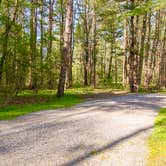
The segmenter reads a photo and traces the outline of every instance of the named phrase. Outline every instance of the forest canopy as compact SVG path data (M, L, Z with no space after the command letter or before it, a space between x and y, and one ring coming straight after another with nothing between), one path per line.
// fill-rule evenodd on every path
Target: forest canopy
M58 90L58 97L64 96L64 90L71 87L90 86L96 87L100 86L119 87L124 87L129 88L131 92L138 92L140 88L148 89L153 88L163 89L166 88L166 0L0 0L0 92L17 94L20 91L27 89L37 90L40 89L53 89Z

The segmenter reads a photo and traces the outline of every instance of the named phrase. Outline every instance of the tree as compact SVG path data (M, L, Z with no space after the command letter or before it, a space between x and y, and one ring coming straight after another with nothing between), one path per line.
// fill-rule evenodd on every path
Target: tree
M148 90L152 88L165 88L166 84L166 55L165 51L166 39L165 1L137 0L78 0L74 1L60 0L32 0L28 1L24 0L2 0L0 3L0 90L6 92L12 92L15 96L20 90L29 89L36 91L41 88L48 89L55 89L58 85L58 96L64 96L64 89L77 86L88 86L99 87L97 86L122 87L129 88L131 92L137 92L140 88L144 88Z
M63 40L63 49L61 57L61 68L59 82L57 96L60 97L64 96L64 91L66 78L66 74L68 65L68 60L70 52L71 42L71 34L72 30L71 32L72 25L73 9L73 0L67 0L66 15L66 20L64 33Z

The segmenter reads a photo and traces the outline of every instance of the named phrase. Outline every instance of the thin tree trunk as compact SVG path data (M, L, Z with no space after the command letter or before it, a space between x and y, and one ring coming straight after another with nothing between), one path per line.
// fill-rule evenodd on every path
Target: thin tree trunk
M147 40L146 44L145 57L145 67L144 71L145 69L145 74L144 85L145 89L148 89L148 85L149 85L148 81L149 69L149 63L150 49L150 41L151 27L151 14L152 13L148 14L147 29Z
M51 66L52 62L51 59L52 53L52 49L53 33L53 10L54 0L49 0L49 26L48 30L49 28L49 32L48 47L47 55L48 65L49 65L48 68L48 88L52 89L53 88L52 73L52 64Z
M163 41L162 50L161 60L159 68L159 86L162 88L166 88L166 48L165 50L166 44L166 25L165 23L164 37Z
M37 34L36 25L37 25L36 20L37 18L36 17L35 2L34 0L31 0L32 5L31 8L30 29L30 46L31 62L30 71L31 75L30 86L31 89L36 89L37 84L36 79L37 79L36 76L36 35L37 37L36 32Z
M69 61L69 65L67 75L67 80L68 78L67 83L67 87L69 88L73 86L73 74L72 70L73 62L74 46L75 42L74 37L74 33L75 19L76 12L74 9L73 14L73 16L71 28L71 34L70 43L71 41L70 50Z
M159 21L160 17L160 11L157 11L156 16L155 31L153 43L151 52L149 53L151 53L151 57L148 70L147 85L148 89L150 84L152 82L154 70L156 65L156 58L157 48L159 41L159 33L160 25Z
M144 46L146 34L146 27L147 23L146 25L147 19L147 15L146 13L143 17L143 23L141 37L141 45L140 43L141 47L140 45L139 59L139 63L138 74L137 83L140 88L142 74L143 66L144 54L145 46Z
M115 82L116 86L118 82L118 61L116 53L116 48L115 51Z
M124 51L123 64L123 86L127 85L127 71L128 73L127 68L127 58L128 60L127 55L127 51L128 53L127 49L128 45L126 44L128 43L127 40L127 21L125 18L124 23L124 35L123 33L124 38L123 41L124 39L123 43L124 47Z
M44 32L43 25L43 10L44 0L41 0L40 15L41 19L40 17L40 78L41 76L40 83L42 87L43 85L43 41L44 37L43 39Z

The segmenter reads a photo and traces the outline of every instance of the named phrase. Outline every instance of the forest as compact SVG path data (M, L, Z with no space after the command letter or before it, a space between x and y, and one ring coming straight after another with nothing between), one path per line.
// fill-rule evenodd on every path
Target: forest
M166 86L166 10L165 8L166 4L165 0L90 0L1 0L0 3L0 88L1 92L16 94L26 89L38 91L40 89L53 89L58 90L58 96L63 96L65 89L72 87L80 87L89 86L96 87L100 86L117 87L124 87L130 89L131 92L138 92L140 88L147 90L151 88L164 89Z

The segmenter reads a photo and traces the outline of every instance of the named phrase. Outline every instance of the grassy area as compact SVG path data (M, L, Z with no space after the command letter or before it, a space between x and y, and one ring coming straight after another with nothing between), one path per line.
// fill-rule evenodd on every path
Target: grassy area
M100 95L103 93L110 93L113 91L110 89L101 89L103 88L98 89L94 89L90 87L86 87L88 88L79 88L67 89L65 97L61 98L57 98L55 90L39 90L37 95L35 91L27 90L20 92L17 97L14 97L6 99L4 96L0 95L0 120L9 120L14 118L20 116L33 112L44 110L60 108L73 106L74 105L83 101L83 98L87 95L94 95L95 93L95 97L98 93Z
M87 88L78 88L68 89L64 98L60 98L60 99L56 97L56 91L54 90L39 90L37 94L35 91L29 90L25 90L19 93L17 97L11 97L7 98L3 95L0 94L0 120L7 120L12 119L18 116L24 115L29 113L43 110L54 109L58 108L69 107L74 105L83 101L83 98L88 97L104 97L111 94L115 95L116 94L121 94L126 91L124 91L120 89L111 89L107 87L103 87L94 89L95 88L89 87L85 87Z
M19 93L17 97L14 97L6 99L5 96L1 95L0 96L0 120L9 120L29 113L38 111L45 110L60 108L69 107L74 105L83 101L83 98L77 94L85 93L87 93L82 91L84 90L75 91L75 93L74 94L74 90L69 90L63 98L57 98L56 96L56 92L53 90L39 90L37 94L33 91L29 90L27 90Z
M147 90L143 88L140 88L138 92L140 93L144 93L142 94L147 93L158 93L165 94L166 93L166 89L161 89L161 90L153 88L151 88Z
M69 107L81 102L83 99L80 98L75 96L69 95L68 95L63 98L56 98L56 97L53 99L50 98L50 100L44 102L40 102L28 104L24 104L12 105L5 106L1 108L0 109L0 120L7 120L12 119L16 117L24 115L29 113L43 110L54 109L58 108Z
M150 153L148 160L147 166L166 166L166 108L161 110L156 120L155 125L155 127L152 136L151 136L149 141Z

